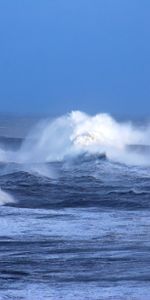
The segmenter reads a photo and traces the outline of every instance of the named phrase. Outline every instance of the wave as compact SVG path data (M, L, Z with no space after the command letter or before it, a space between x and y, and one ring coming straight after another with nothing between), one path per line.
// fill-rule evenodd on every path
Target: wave
M5 192L0 188L0 205L2 205L10 203L14 203L15 202L13 197L9 194Z
M142 164L146 165L149 164L149 157L150 151L138 151L139 147L146 149L144 145L150 146L150 126L144 127L136 127L130 122L120 123L115 120L108 114L98 114L93 117L79 111L76 111L56 119L52 122L47 120L37 125L23 144L19 154L19 159L25 162L43 162L60 161L71 157L75 157L85 152L93 155L97 153L106 155L108 159L118 162L137 165ZM134 147L134 145L138 146Z
M149 125L141 127L134 126L131 122L118 122L109 115L107 114L98 114L94 116L90 116L80 111L76 111L51 121L47 120L40 122L32 131L22 144L20 148L15 151L11 151L0 149L0 161L13 161L21 163L43 163L66 160L70 158L75 158L85 153L92 155L98 154L99 155L105 155L110 160L117 162L133 165L150 165L150 127Z

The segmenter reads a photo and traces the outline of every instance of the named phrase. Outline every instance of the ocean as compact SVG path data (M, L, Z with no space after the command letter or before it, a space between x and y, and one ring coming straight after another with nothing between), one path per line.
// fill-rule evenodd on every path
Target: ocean
M48 118L40 120L29 118L0 117L0 279L0 300L44 300L48 299L57 300L83 300L87 299L92 300L125 300L129 299L144 300L150 299L150 126L148 122L137 124L131 121L118 121L107 114L100 114L93 116L77 111L52 120Z

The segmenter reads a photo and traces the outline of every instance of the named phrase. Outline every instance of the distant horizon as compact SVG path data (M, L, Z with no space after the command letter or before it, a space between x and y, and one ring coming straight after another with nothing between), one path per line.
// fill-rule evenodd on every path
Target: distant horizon
M42 114L35 112L36 113L30 112L32 113L14 112L1 112L0 110L0 117L1 121L3 119L26 119L33 120L37 121L41 119L55 119L65 115L69 114L74 111L80 111L90 116L94 116L100 114L107 114L118 121L133 121L138 122L144 121L149 122L150 120L150 114L140 115L133 114L131 115L132 114L112 113L104 111L99 111L96 113L91 113L81 110L76 110L72 109L74 110L67 111L64 113L41 113Z

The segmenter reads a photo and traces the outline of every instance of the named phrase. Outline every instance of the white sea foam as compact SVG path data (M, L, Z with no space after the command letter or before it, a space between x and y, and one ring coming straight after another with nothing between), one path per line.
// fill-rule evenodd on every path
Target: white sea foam
M3 205L9 203L13 203L14 202L14 198L9 194L5 192L0 188L0 205Z
M0 156L1 160L9 160L24 163L42 163L61 160L65 158L75 156L81 153L86 152L93 154L94 153L104 153L107 155L108 159L119 162L136 165L150 165L150 155L148 152L143 154L135 150L132 151L126 147L129 145L150 145L150 126L142 127L136 127L130 122L123 123L117 121L107 114L98 114L93 117L79 111L76 111L56 119L52 121L46 120L38 124L32 131L23 144L20 150L14 153L10 152L5 153L0 151Z
M90 116L79 111L75 111L67 115L54 120L53 122L47 120L39 124L32 132L23 145L21 150L18 154L19 159L24 162L45 162L61 160L68 156L73 156L84 152L95 153L106 153L108 159L114 160L120 162L132 164L149 164L149 155L142 155L135 151L131 151L127 150L127 145L132 145L136 144L141 145L150 145L150 127L140 128L133 126L131 122L124 123L120 123L115 120L108 114L99 114L94 116Z

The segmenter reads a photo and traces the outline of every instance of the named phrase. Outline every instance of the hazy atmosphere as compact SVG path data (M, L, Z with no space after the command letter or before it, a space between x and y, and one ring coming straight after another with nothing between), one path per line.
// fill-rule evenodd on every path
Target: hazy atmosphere
M107 112L113 114L135 116L147 116L150 112L150 38L150 20L149 16L150 4L148 0L141 1L137 0L127 1L113 0L78 0L74 1L66 0L21 0L0 0L0 7L0 112L26 114L62 114L74 110L80 110L88 113Z

